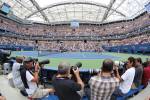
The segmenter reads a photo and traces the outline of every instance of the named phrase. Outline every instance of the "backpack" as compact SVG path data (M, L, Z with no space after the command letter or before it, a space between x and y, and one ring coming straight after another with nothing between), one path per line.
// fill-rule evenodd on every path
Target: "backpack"
M22 65L20 67L20 72L21 78L25 88L29 89L29 87L27 83L26 75L26 71L27 71L25 67Z
M20 72L21 78L25 88L28 89L29 89L29 87L27 83L26 75L26 71L29 71L32 76L33 74L30 70L26 69L22 64L20 67ZM38 84L37 85L38 87Z

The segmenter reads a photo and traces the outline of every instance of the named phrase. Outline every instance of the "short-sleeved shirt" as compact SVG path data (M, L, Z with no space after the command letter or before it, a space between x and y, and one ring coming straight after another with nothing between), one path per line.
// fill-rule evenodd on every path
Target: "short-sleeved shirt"
M23 83L21 79L20 70L20 65L22 64L15 62L13 65L12 70L13 80L15 87L19 88L20 89L24 89L24 87Z
M89 82L90 87L91 91L91 100L110 100L112 94L116 88L118 85L119 87L119 79L115 78L116 77L106 76L108 77L102 76L95 76L91 78Z
M149 79L150 81L150 66L146 67L145 67L143 71L143 77L142 82L146 87L148 84Z
M29 96L33 95L33 94L36 90L38 87L37 88L37 83L36 82L32 82L33 77L34 78L30 72L28 71L26 71L26 75L27 83L29 87L30 88L26 88L26 92L27 92Z
M126 72L120 77L124 80L120 83L119 89L123 92L122 93L126 94L124 93L128 93L131 88L134 78L135 74L135 69L136 68L132 67L126 70Z
M56 94L60 100L80 100L81 98L79 94L76 92L81 90L81 85L72 80L68 78L57 78L55 77L52 82L52 86L53 85L56 92Z

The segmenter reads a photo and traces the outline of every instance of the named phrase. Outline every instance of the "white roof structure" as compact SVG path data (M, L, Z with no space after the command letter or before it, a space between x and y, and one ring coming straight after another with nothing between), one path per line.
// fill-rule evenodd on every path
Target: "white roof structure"
M128 19L133 18L146 10L144 6L150 2L150 0L64 0L66 1L60 0L0 0L0 5L4 3L4 2L9 4L11 6L13 14L17 16L22 19L31 20L38 22L48 23L53 22L70 21L74 20L83 21L89 21L102 22L100 23Z

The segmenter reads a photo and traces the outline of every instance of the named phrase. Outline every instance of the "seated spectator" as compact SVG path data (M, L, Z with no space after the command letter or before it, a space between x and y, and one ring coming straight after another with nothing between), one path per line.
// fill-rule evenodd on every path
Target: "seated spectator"
M91 91L91 100L110 100L112 93L113 93L117 86L119 86L119 79L118 79L112 75L113 67L114 64L112 60L108 59L107 59L105 60L104 61L102 66L102 70L99 74L99 75L92 77L89 82L90 87Z
M135 87L139 87L141 85L142 81L143 69L142 62L141 58L136 58L135 61L135 65L136 63L135 68L135 72L134 83Z
M24 86L23 83L21 79L20 72L20 67L22 64L23 58L21 57L16 57L16 62L13 64L12 69L13 81L16 88L17 86L17 88L22 90L23 88L24 90Z
M30 58L25 58L23 64L23 66L21 66L20 75L21 73L21 78L23 82L25 89L28 95L28 97L35 98L41 98L49 94L49 93L53 93L54 91L55 90L51 88L47 89L42 89L38 88L38 81L39 77L38 76L39 70L39 66L38 62L34 64L34 62L33 64L33 59L29 57ZM34 71L33 73L32 68L34 68ZM32 66L34 65L34 67Z
M69 79L71 78L70 75L70 69L71 67L69 63L65 62L61 62L58 66L58 73L54 78L52 82L52 84L54 87L56 94L60 100L81 100L81 96L79 95L77 91L79 91L83 90L84 86L84 84L81 79L79 73L79 69L73 69L73 71L75 75L77 82L74 82L76 81Z
M21 66L23 61L23 57L16 57L16 61L13 65L12 69L13 81L15 87L19 89L21 94L25 96L27 96L27 94L25 90L25 88L21 79L20 70L20 66Z
M135 59L133 57L129 57L128 59L127 66L126 65L127 69L124 74L120 77L117 66L116 69L115 67L117 74L118 79L119 77L120 83L120 84L118 88L117 87L112 96L112 100L115 100L117 96L122 96L130 91L134 78L135 74Z
M143 75L142 84L145 86L149 85L148 84L149 79L150 81L150 59L147 64L147 68L146 66L143 71Z

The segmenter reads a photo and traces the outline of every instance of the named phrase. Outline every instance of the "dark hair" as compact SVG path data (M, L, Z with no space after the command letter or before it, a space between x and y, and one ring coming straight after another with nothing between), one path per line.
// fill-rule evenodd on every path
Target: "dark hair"
M129 63L133 63L132 66L135 67L135 58L134 57L130 57L127 59L131 62Z
M103 61L102 70L104 72L111 72L113 69L114 62L110 59L106 59Z
M142 64L142 60L139 56L137 59L136 57L136 61L140 63L141 64Z

